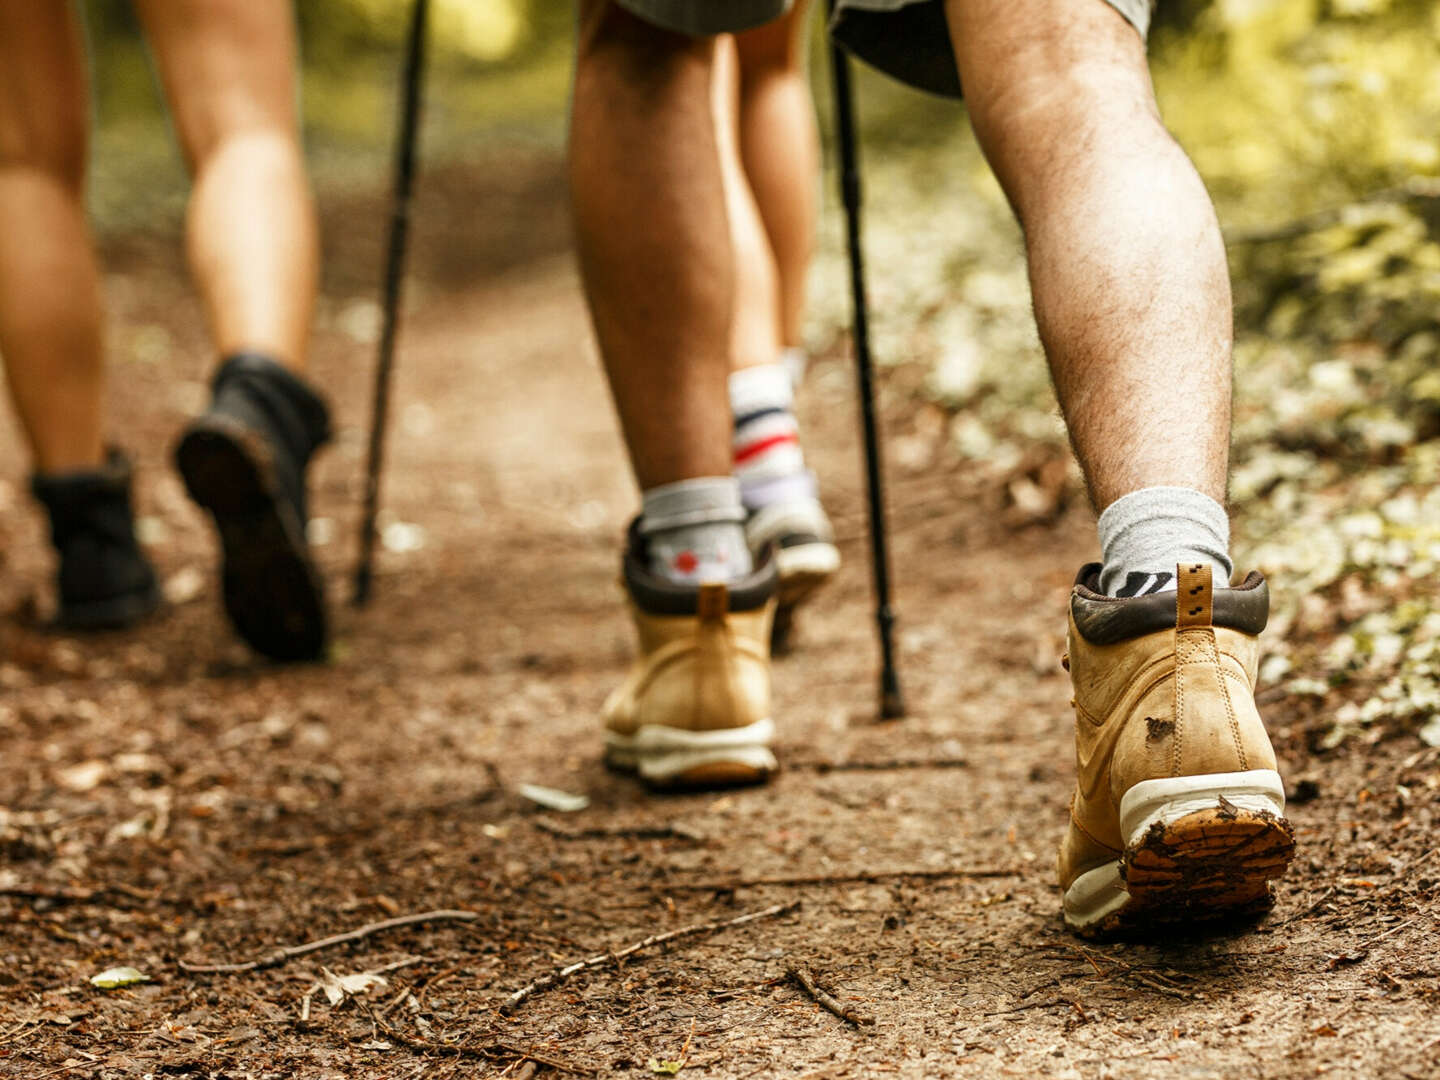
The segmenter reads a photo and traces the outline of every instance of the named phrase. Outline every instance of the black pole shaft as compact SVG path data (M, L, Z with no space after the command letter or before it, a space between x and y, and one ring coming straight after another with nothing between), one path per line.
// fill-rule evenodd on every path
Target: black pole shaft
M876 617L881 656L880 714L885 719L902 717L905 713L893 646L894 613L891 604L890 573L880 440L875 408L873 367L870 346L861 227L861 190L855 117L848 55L832 41L831 50L837 143L839 152L841 197L846 219L853 311L853 335L865 453L873 580L876 604Z
M365 606L371 595L381 474L402 288L421 112L429 0L415 0L409 27L404 67L399 129L395 155L393 203L384 275L382 325L373 401L359 558L354 581L354 605Z

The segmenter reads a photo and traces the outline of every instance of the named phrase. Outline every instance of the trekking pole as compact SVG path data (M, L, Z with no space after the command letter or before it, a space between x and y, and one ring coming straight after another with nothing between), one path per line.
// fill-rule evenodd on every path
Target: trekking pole
M861 190L853 97L848 56L837 43L830 42L839 166L840 192L846 220L853 312L853 336L865 453L873 580L881 657L880 716L884 719L900 718L905 715L893 645L894 614L890 601L890 578L880 442L874 402L874 379L870 347L861 232ZM828 0L832 15L836 0Z
M400 121L395 156L394 192L384 279L382 326L374 392L358 566L355 573L353 602L357 607L366 605L371 593L380 483L399 310L420 119L429 0L415 0L410 20L402 79Z

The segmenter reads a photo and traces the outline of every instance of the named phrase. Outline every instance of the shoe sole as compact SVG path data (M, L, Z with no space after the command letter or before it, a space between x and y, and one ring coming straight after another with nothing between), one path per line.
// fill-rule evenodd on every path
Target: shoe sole
M776 552L776 561L779 580L778 606L793 609L829 580L839 570L840 560L838 549L832 544L821 542L800 545L792 548L779 548Z
M155 612L161 605L161 592L156 584L145 590L81 604L72 603L66 606L55 619L54 628L64 631L97 631L128 628Z
M814 593L829 581L839 569L840 559L838 550L832 543L818 542L793 547L776 549L778 579L776 615L772 624L771 643L772 653L781 654L787 652L796 610Z
M606 732L605 762L611 768L636 775L651 788L672 790L744 786L762 783L777 771L778 763L770 747L774 734L773 721L766 719L744 727L699 732L656 725L643 726L630 736Z
M206 416L191 424L176 449L174 460L192 499L213 515L223 552L222 586L225 609L240 636L260 654L279 661L304 661L322 658L328 636L321 578L310 560L302 526L291 507L280 496L270 448L256 433L222 416Z
M1262 913L1273 904L1271 883L1283 875L1295 851L1293 828L1284 817L1284 790L1279 775L1271 769L1145 781L1128 791L1121 802L1121 831L1128 841L1122 858L1082 874L1066 892L1063 904L1066 923L1081 933L1097 935L1171 924L1202 922Z

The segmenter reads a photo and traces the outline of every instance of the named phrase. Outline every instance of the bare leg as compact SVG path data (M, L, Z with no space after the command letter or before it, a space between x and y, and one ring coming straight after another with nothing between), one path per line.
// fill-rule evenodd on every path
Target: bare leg
M158 62L176 128L194 178L187 223L187 248L220 355L259 351L298 371L304 368L318 272L318 233L313 200L303 163L296 114L296 50L292 7L284 0L136 0Z
M730 336L731 370L776 363L780 353L780 287L774 255L741 160L737 127L739 75L734 37L727 35L718 41L714 88L715 120L721 172L736 272L733 313Z
M1218 501L1224 498L1230 413L1232 316L1227 266L1214 210L1195 170L1158 118L1141 38L1119 15L1098 0L947 0L947 12L975 133L1024 228L1037 321L1070 433L1097 510L1140 488L1169 485L1196 489Z
M596 332L639 485L644 489L694 477L730 474L730 420L726 404L727 344L734 291L734 271L712 110L715 40L693 39L657 29L602 0L582 2L570 145L570 185L580 263Z
M745 173L761 216L778 272L780 333L783 346L796 346L802 343L806 277L813 249L820 154L813 102L804 69L806 3L801 0L788 15L772 23L734 36L740 61L739 132Z
M52 473L97 467L102 461L101 417L103 388L102 303L98 269L83 204L87 133L87 84L81 40L72 6L52 0L10 0L0 5L0 339L10 390L31 446L37 473Z

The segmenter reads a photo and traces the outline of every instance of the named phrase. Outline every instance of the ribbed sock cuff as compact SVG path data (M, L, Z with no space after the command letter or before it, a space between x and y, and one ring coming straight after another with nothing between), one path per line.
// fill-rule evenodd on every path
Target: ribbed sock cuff
M745 521L746 513L741 499L739 482L731 476L688 479L652 488L642 493L643 506L639 528L643 535L701 524L725 523L740 524Z
M1234 568L1229 555L1229 520L1223 507L1213 499L1194 489L1163 486L1142 489L1128 494L1115 501L1099 516L1098 529L1103 555L1102 590L1110 596L1131 596L1173 589L1176 566L1181 563L1208 562L1213 566L1215 588L1226 587Z

